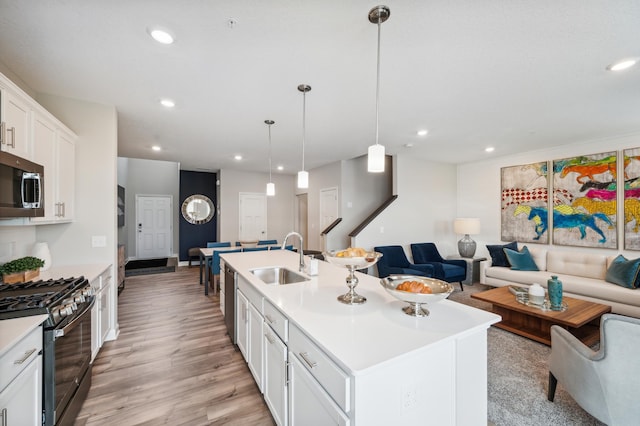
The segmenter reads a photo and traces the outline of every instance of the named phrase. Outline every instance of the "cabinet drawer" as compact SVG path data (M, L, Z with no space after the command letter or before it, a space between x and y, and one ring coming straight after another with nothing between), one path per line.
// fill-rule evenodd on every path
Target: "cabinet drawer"
M272 304L268 300L264 300L263 312L264 320L268 324L285 344L288 340L288 319Z
M291 325L289 331L289 340L288 345L289 351L295 355L306 369L319 383L333 399L342 410L347 414L350 410L350 381L349 376L342 371L322 350L294 325Z
M254 288L252 284L248 283L242 276L238 274L237 286L244 294L248 301L256 307L259 312L262 312L263 300L263 296Z
M43 342L42 327L39 326L31 332L5 353L0 359L0 391L4 389L11 381L29 365L31 361L37 357L42 349Z

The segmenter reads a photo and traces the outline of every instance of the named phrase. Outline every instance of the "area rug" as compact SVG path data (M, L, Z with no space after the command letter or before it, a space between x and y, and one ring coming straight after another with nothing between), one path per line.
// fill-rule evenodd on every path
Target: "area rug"
M554 402L547 401L548 367L547 361L550 353L550 347L492 326L488 331L488 421L496 426L578 425L585 426L600 426L604 425L584 411L558 383ZM465 291L456 290L449 298L454 301L486 310L490 310L490 304L469 297L471 293L487 290L493 287L475 284L471 286L465 286Z
M145 259L137 260L132 260L126 263L125 268L125 276L131 276L155 274L162 273L175 272L177 264L177 258L173 257L168 258Z

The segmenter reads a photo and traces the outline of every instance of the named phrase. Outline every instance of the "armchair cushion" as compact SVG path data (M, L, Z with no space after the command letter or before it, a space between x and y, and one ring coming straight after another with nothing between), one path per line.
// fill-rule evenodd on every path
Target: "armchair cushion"
M614 284L633 289L640 287L640 258L632 260L628 260L622 255L618 255L611 263L606 273L605 280Z
M467 266L466 261L459 259L445 259L441 256L434 243L413 243L411 248L413 259L416 265L431 265L433 268L433 277L448 282L460 282L466 280Z
M503 250L503 249L507 248L513 250L518 250L516 241L510 243L503 245L488 245L486 246L488 250L491 257L492 262L491 266L498 266L509 267L510 265L508 260Z
M427 265L411 264L407 258L403 247L398 245L391 246L380 246L374 247L374 251L382 253L382 257L378 260L377 264L378 274L381 279L392 274L401 274L416 275L432 277L433 275L434 269L432 265Z

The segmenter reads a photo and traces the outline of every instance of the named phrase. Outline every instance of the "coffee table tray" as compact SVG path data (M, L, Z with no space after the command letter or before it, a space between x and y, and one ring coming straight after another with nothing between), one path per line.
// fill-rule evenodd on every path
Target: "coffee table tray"
M543 304L536 304L528 300L528 295L524 295L516 298L517 302L526 306L539 309L543 311L547 311L562 312L566 311L568 307L567 303L563 301L561 304L561 309L552 309L549 300L547 299L544 300Z

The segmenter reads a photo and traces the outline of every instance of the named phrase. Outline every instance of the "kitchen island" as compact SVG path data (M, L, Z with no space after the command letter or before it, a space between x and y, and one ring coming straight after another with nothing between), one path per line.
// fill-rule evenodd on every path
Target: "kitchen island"
M386 293L376 277L358 273L357 292L367 298L365 305L348 305L338 302L336 298L347 291L346 282L347 270L321 261L318 275L302 283L282 285L267 284L250 272L256 268L279 266L298 271L299 255L288 251L279 251L221 254L223 261L237 273L234 283L225 282L225 291L235 291L236 299L234 340L241 349L275 419L280 424L320 424L324 421L336 424L366 425L411 424L466 425L487 425L486 329L501 319L497 315L447 300L427 306L430 316L422 318L408 316L400 309L406 305ZM279 380L270 366L276 353L287 365L284 380ZM282 341L280 353L269 348L272 342Z

